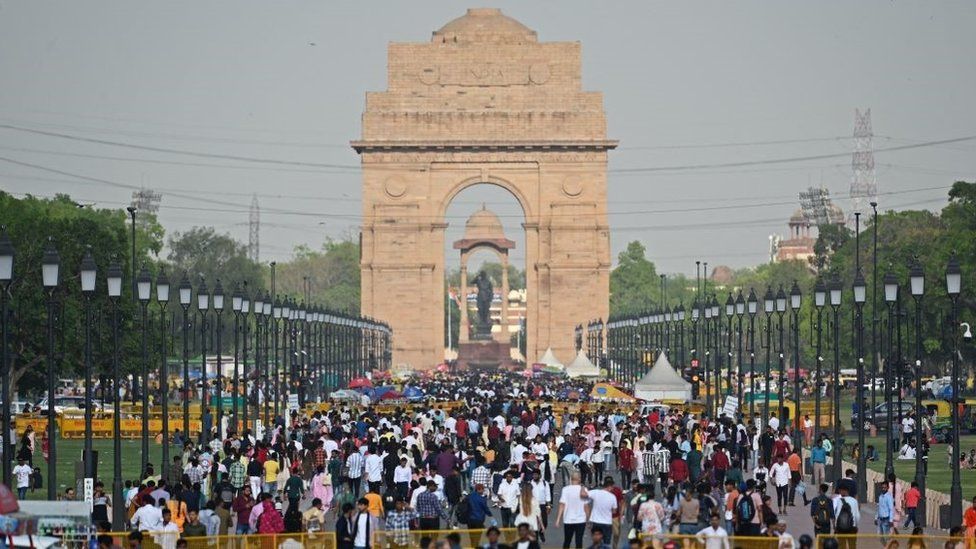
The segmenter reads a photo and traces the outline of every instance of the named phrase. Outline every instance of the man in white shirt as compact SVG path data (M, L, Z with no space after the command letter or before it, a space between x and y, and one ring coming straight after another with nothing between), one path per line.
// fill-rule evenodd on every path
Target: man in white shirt
M379 489L382 482L383 464L382 456L377 452L375 446L371 445L369 453L365 459L364 468L370 490L379 493Z
M903 444L907 444L910 439L912 441L916 423L915 419L912 415L908 415L901 420L903 438Z
M32 468L26 464L26 460L21 457L18 461L18 465L13 469L12 473L16 477L17 485L18 499L22 500L26 498L27 491L30 485L30 479L33 472Z
M407 464L407 459L403 456L399 461L399 465L395 467L393 477L394 483L398 497L405 500L409 489L409 484L412 478L412 473L411 469Z
M180 536L180 529L175 523L171 522L171 511L167 508L162 510L159 526L151 529L145 528L141 529L152 532L154 540L162 549L174 549L176 545L177 540Z
M503 480L498 489L498 496L502 519L502 528L508 528L512 527L515 511L518 505L521 489L518 483L514 482L514 474L511 470L505 472Z
M163 520L163 514L156 505L156 501L150 496L146 496L143 501L143 505L134 513L130 522L133 530L153 532L158 530L162 524Z
M551 497L549 483L542 479L540 470L533 471L533 477L530 483L533 496L540 506L540 510L543 527L543 531L548 525L548 518L551 507Z
M839 488L840 495L833 500L836 533L841 534L852 534L857 533L860 519L859 506L857 500L849 495L848 488L842 484ZM851 517L846 516L849 511ZM850 510L845 509L845 504ZM850 521L850 524L844 524Z
M787 509L789 486L791 478L791 471L788 464L784 460L782 455L776 457L776 462L770 469L770 476L772 481L776 488L777 496L777 504L779 508L779 513L783 515L787 515Z
M558 529L561 524L565 524L564 533L566 542L575 536L575 547L581 547L588 514L588 495L586 490L581 484L581 479L579 473L572 473L570 480L570 484L562 488L558 511L555 525Z
M523 460L523 454L529 450L525 447L520 440L514 447L511 452L511 456L510 463L519 467L521 467Z
M613 533L613 514L617 507L617 497L607 489L614 484L612 478L607 478L603 483L603 488L589 491L589 496L591 507L590 516L590 520L593 530L602 530L605 540L611 540Z
M704 549L729 549L728 533L724 528L720 526L720 519L718 515L714 514L710 518L710 525L698 532L696 536L699 542L704 545Z

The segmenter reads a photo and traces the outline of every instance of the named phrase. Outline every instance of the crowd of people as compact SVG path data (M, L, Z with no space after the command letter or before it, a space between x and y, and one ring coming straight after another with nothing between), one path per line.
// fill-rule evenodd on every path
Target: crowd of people
M563 548L662 546L676 534L698 538L709 549L728 548L730 535L773 537L778 548L811 547L813 535L865 533L853 470L833 484L826 484L825 470L835 442L824 434L815 440L807 429L792 429L771 413L765 425L757 418L698 415L683 407L653 406L642 409L611 403L589 403L584 412L562 413L552 404L567 389L585 396L588 388L579 381L539 381L508 373L463 373L418 382L433 398L423 404L377 407L359 403L333 406L328 411L279 417L265 434L227 432L225 437L183 441L171 463L147 471L140 480L126 483L124 507L133 535L151 535L166 548L176 547L178 539L231 534L335 534L339 548L384 547L539 547L559 537ZM920 533L917 511L920 495L916 485L905 491L893 476L882 489L876 519L878 533ZM113 502L97 482L92 517L97 525L109 520ZM795 538L787 517L807 514L813 527ZM811 443L808 472L793 442L803 436ZM976 505L966 513L967 538L976 530Z

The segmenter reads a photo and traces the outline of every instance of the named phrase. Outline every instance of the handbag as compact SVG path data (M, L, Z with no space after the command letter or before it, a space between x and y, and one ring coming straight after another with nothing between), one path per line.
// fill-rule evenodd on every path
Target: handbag
M332 475L328 473L323 473L322 475L321 482L322 486L331 486L332 484Z

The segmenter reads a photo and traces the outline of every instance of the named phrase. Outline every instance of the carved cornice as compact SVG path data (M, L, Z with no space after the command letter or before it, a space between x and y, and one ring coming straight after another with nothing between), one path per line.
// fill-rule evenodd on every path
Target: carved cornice
M403 152L450 151L466 151L487 152L502 151L605 151L615 149L618 144L617 140L602 139L592 140L572 140L445 140L441 141L433 140L353 140L349 143L357 153L394 151Z

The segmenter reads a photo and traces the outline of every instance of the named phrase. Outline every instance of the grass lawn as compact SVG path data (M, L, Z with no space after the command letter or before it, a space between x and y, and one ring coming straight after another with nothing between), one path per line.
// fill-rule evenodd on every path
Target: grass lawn
M75 480L75 464L80 461L84 443L82 439L61 439L57 445L57 469L59 492L63 492L66 487L73 484ZM93 439L93 449L98 452L98 463L97 468L98 476L106 485L106 492L111 493L111 483L113 478L114 462L113 441L109 439ZM141 439L123 439L121 443L123 480L138 478L141 472ZM44 478L45 487L28 495L28 499L46 499L47 491L47 463L38 451L34 460L34 466L39 467ZM150 440L150 462L154 465L156 472L160 473L162 447ZM176 451L171 447L171 452Z
M946 454L947 444L935 444L930 448L928 473L926 477L926 488L946 493L950 491L952 473L947 460ZM878 450L879 456L878 461L868 464L870 469L883 472L885 468L885 457L886 453L885 440L883 436L873 437L865 436L865 445L872 445ZM976 470L962 469L961 474L961 484L963 488L964 501L970 500L976 493L970 493L976 486ZM895 474L899 479L908 480L915 478L915 461L901 461L894 459ZM851 406L853 399L853 395L841 394L841 416L845 427L850 427ZM960 440L961 452L968 453L970 449L976 448L976 435L963 435ZM845 434L845 443L848 447L857 442L857 433L849 430ZM850 460L849 449L845 454L845 459Z

